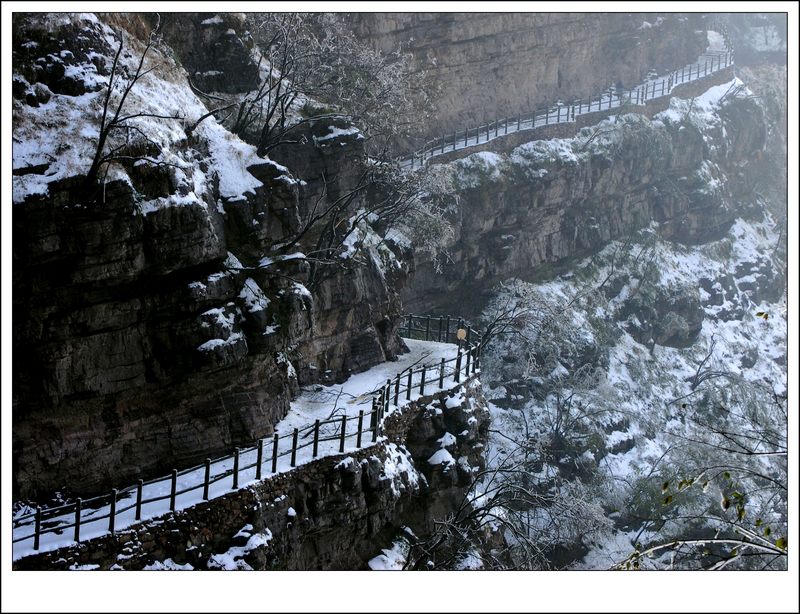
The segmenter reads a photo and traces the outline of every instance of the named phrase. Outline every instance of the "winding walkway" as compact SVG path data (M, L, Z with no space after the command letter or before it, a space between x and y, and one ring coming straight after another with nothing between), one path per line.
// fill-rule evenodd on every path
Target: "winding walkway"
M382 432L384 418L426 395L458 389L479 373L481 337L460 318L407 315L400 333L411 350L394 361L382 363L339 384L304 388L285 418L275 425L273 437L259 440L250 447L238 448L231 454L161 477L87 500L78 499L66 505L45 509L18 511L13 520L13 561L34 554L50 551L114 533L146 520L151 520L227 494L233 491L293 470L297 467L322 458L350 453L386 442ZM464 339L458 339L459 330Z
M627 90L610 87L603 92L586 100L576 100L566 103L560 102L546 109L536 109L520 116L497 119L487 124L446 135L433 140L401 161L401 169L412 170L422 168L431 160L444 154L474 147L515 132L530 131L557 124L576 124L576 117L624 107L631 113L643 109L648 101L668 96L678 85L704 79L734 64L733 52L725 28L719 27L719 31L707 30L708 46L705 52L694 62L662 76L653 75L639 85Z

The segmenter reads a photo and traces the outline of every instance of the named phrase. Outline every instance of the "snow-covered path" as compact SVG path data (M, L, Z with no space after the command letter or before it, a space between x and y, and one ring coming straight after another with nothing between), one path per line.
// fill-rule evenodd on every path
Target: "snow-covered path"
M453 359L457 353L457 346L453 344L404 339L410 351L392 362L382 363L339 384L306 387L292 404L288 415L274 427L279 439L278 455L275 459L275 474L286 472L317 458L341 453L341 418L345 416L347 437L344 441L344 453L358 450L356 434L359 411L363 411L362 448L382 439L370 430L369 418L374 393L399 374L412 370L412 392L408 395L404 385L399 401L400 406L419 398L420 369L423 365L430 368L426 381L427 393L438 391L438 372L443 359L450 362L445 371L444 389L457 388L460 384L453 382ZM63 526L55 531L41 533L38 551L34 547L33 535L35 520L33 515L19 513L15 519L13 539L13 561L38 552L49 551L76 543L73 526L77 516L71 508L51 517L45 512L41 531ZM133 486L120 491L117 496L113 527L117 532L143 520L154 519L170 511L171 476L166 476L142 485L141 520L135 520L137 487ZM79 542L109 533L110 496L106 495L82 502ZM181 510L202 502L206 467L200 466L178 472L175 481L175 511ZM234 456L228 456L212 461L209 466L208 500L220 497L234 490ZM256 483L257 446L240 450L237 489ZM261 471L262 479L272 476L273 437L263 440ZM338 419L321 427L316 457L312 446L314 421L332 419ZM298 445L293 466L291 455L291 437L298 429ZM384 416L390 414L398 408L391 402Z
M720 71L733 64L733 55L721 33L707 30L708 48L695 62L664 75L650 77L629 90L617 91L613 86L586 101L559 102L552 107L532 111L525 115L512 118L500 118L491 123L446 135L432 141L400 162L402 169L411 170L422 167L432 158L448 153L477 146L506 135L556 124L575 123L577 116L618 108L624 105L643 108L647 100L668 96L676 86L701 79Z

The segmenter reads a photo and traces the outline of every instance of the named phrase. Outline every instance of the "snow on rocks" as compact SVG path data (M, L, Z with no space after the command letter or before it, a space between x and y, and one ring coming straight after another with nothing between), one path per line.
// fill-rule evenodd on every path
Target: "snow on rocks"
M251 278L247 278L245 281L239 296L244 302L248 312L266 311L270 302L256 282Z
M403 446L399 446L393 443L386 444L386 457L382 464L382 470L381 477L389 479L391 488L394 495L398 498L408 487L413 491L417 490L421 479L424 480L424 476L418 473L408 450Z
M674 97L670 98L670 108L656 115L653 119L674 123L679 123L687 118L695 125L702 130L719 124L720 120L717 113L723 100L735 92L735 96L740 97L752 96L752 92L746 88L743 82L738 77L728 82L711 87L702 94L690 100Z
M408 541L401 537L393 542L391 547L387 549L382 549L381 553L368 561L369 568L374 571L396 571L403 570L408 558L410 550L410 545Z
M450 452L443 448L434 453L427 461L432 466L443 465L445 470L456 464L456 461L450 453Z
M156 561L142 568L145 571L190 571L195 568L189 563L183 564L178 564L170 558L168 558L163 561Z
M323 143L330 140L342 137L355 135L355 139L365 139L358 128L354 126L342 128L330 124L328 133L322 136L314 136L314 141L318 143Z
M207 182L213 176L218 176L220 196L229 200L243 199L263 185L247 168L269 162L257 156L255 148L243 142L209 116L195 127L196 123L208 110L187 85L184 70L155 47L149 50L143 66L145 73L129 92L122 114L137 115L124 121L140 134L145 134L151 147L158 149L148 159L152 164L174 164L178 170L195 167L193 193L147 200L141 210L145 215L161 207L202 204ZM49 20L53 28L74 24L104 52L92 51L91 62L66 64L65 74L86 92L78 95L48 92L36 107L15 100L12 163L17 172L13 178L13 201L18 204L34 196L44 196L54 182L85 174L94 155L98 138L103 101L109 77L98 73L96 63L109 67L119 43L113 31L91 14L64 14L57 21ZM119 60L122 70L133 76L144 47L133 37L126 35L124 48ZM197 171L199 160L191 160L191 146L187 144L187 130L193 126L193 136L207 147L207 171ZM115 161L109 168L111 177L125 178L127 171ZM126 81L119 73L114 81L119 89ZM204 21L205 26L215 23L216 16ZM205 157L202 144L195 153ZM64 142L63 134L73 135L69 142ZM112 106L120 99L112 95Z
M246 562L245 557L252 551L267 545L272 539L272 532L265 528L263 532L252 534L252 525L245 525L236 535L236 537L244 538L248 538L245 546L234 546L230 548L224 553L214 554L210 557L207 563L207 569L216 569L229 571L236 570L252 570L253 568Z

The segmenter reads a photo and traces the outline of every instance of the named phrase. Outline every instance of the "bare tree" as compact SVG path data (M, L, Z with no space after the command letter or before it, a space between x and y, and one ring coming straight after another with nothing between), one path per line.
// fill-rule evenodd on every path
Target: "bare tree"
M668 432L675 442L669 453L668 473L661 473L661 499L652 516L638 519L648 524L653 535L643 544L637 539L636 550L615 566L620 569L659 568L708 569L785 569L788 553L787 530L788 465L786 398L764 383L751 382L728 372L721 386L715 378L706 378L681 400L685 428L671 427Z
M160 146L154 142L144 129L131 120L142 118L151 118L165 120L179 120L184 118L178 114L166 115L141 111L137 112L126 112L126 103L131 92L140 80L153 71L155 67L143 68L149 51L158 40L158 22L148 38L132 76L125 78L123 73L127 72L119 62L124 46L123 35L118 35L119 44L113 59L102 103L102 109L97 142L91 164L84 180L85 192L92 197L97 194L99 173L115 161L133 162L144 160L152 164L173 166L171 163L148 154L148 150L153 151L160 151ZM109 147L111 135L122 132L123 138ZM138 142L136 147L131 147L134 141Z
M301 143L297 128L303 124L325 118L341 118L359 126L370 145L370 155L377 156L386 143L404 137L425 113L424 96L419 90L420 76L411 76L410 57L399 52L385 54L374 50L356 38L341 15L329 14L266 13L249 15L248 24L256 41L261 79L257 89L242 98L232 118L231 130L245 140L253 141L257 146L259 155L264 156L278 146Z
M412 542L406 565L407 569L454 569L467 557L478 553L484 567L489 569L524 570L551 568L551 552L564 544L578 543L587 536L608 526L609 522L603 516L602 511L579 485L560 484L557 488L542 487L541 480L533 473L531 464L520 461L528 456L532 441L512 442L512 449L504 459L497 457L489 460L490 469L475 472L466 494L460 499L453 512L435 523L434 529L429 536Z

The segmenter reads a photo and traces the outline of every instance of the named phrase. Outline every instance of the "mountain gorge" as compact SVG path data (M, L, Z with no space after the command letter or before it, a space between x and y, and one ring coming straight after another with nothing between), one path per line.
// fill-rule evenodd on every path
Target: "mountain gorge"
M345 113L346 79L335 82L339 105L322 86L287 95L282 85L291 67L267 61L258 18L240 13L69 14L15 14L13 48L13 490L18 515L151 479L230 453L255 441L272 441L296 415L315 427L313 461L295 468L296 425L290 470L245 487L86 542L16 559L19 569L589 569L670 567L670 544L697 533L748 530L776 554L774 568L784 568L787 523L787 367L786 66L775 62L786 36L770 22L729 19L732 42L748 46L743 60L640 106L623 103L587 124L561 123L545 137L525 131L436 157L421 171L403 172L398 153L375 143L407 146L493 119L648 81L701 58L721 25L699 14L357 14L346 22L346 37L323 19L313 23L315 45L330 45L323 26L356 46L357 58L402 50L419 123L413 133L382 134L370 105ZM400 402L401 365L415 352L410 314L435 315L415 332L440 345L459 327L457 369L445 387L445 354L426 393L408 365L407 406ZM317 459L319 422L358 402L368 408L358 419L359 449L345 452L346 409L338 454ZM690 547L677 553L679 568L749 567L727 544L718 546L707 566ZM379 403L393 408L361 449L362 418L386 381ZM275 117L244 125L241 118L283 96ZM333 401L330 415L312 414L303 403L320 396ZM368 384L346 401L343 386L361 373ZM485 334L466 364L467 335Z

